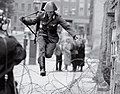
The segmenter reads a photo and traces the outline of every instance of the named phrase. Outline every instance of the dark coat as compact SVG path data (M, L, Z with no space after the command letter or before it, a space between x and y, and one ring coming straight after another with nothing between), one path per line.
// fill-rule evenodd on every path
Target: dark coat
M40 12L38 16L34 19L31 19L27 20L23 19L23 23L27 24L28 25L33 25L37 24L37 29L35 29L39 32L40 32L42 28L43 32L47 34L47 39L48 37L49 42L54 42L54 43L58 42L59 37L58 36L57 31L57 27L59 23L70 35L74 37L76 34L76 33L70 25L59 15L55 13L54 14L53 16L49 21L48 16L46 13L47 12ZM40 26L40 22L42 26L41 28Z
M70 63L76 63L76 65L80 66L84 66L85 52L85 46L86 45L82 44L79 46L73 44L72 46L71 53L71 58L72 62Z
M13 80L14 82L13 75L13 68L14 66L19 64L24 58L25 60L26 54L26 52L21 45L13 36L8 36L10 37L5 37L4 40L1 36L0 39L0 94L16 94L14 93L14 89L13 85L14 87ZM3 91L5 87L5 81L4 77L6 73L8 76L7 89L8 93L6 93Z

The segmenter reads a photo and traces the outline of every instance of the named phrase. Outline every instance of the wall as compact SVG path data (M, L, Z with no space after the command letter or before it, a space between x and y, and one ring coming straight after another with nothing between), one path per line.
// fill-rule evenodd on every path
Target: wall
M93 42L93 51L95 52L94 55L95 57L96 55L98 59L99 55L99 49L101 41L101 33L103 18L103 13L104 9L103 11L104 6L103 8L104 4L104 2L107 0L95 0L94 11L94 15L93 20L94 18L93 27L93 31L92 35L93 39L92 38Z

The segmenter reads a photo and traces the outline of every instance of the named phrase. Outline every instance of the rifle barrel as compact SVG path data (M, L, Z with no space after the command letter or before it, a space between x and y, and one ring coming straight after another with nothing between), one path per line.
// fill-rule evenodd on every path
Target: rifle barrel
M30 14L23 17L28 17L35 14L38 15L36 14L40 12L38 11L35 12Z

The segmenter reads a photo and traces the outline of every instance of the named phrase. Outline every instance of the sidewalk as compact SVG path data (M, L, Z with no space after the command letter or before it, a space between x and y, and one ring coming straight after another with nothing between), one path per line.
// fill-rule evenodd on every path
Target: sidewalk
M66 71L59 72L55 71L55 59L54 57L50 59L48 59L46 60L46 64L47 76L43 77L42 78L39 74L39 66L37 65L23 65L22 63L14 68L15 78L15 79L18 83L18 89L20 93L21 94L97 94L96 92L96 88L97 86L95 82L92 79L95 74L97 67L97 63L86 63L83 69L83 72L64 72ZM71 65L69 68L70 69L72 69ZM64 65L63 66L64 68Z

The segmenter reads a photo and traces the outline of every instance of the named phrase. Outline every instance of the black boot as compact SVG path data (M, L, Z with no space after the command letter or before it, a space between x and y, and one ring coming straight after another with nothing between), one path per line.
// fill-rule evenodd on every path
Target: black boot
M46 72L43 68L40 72L41 77L42 76L46 76Z
M45 57L39 57L38 62L40 66L40 75L42 76L46 76L45 65Z
M59 61L59 71L62 71L61 66L62 68L62 61Z
M58 62L56 58L56 71L58 71Z
M76 72L77 66L75 61L73 64L73 72Z
M83 72L83 66L81 66L80 72Z

